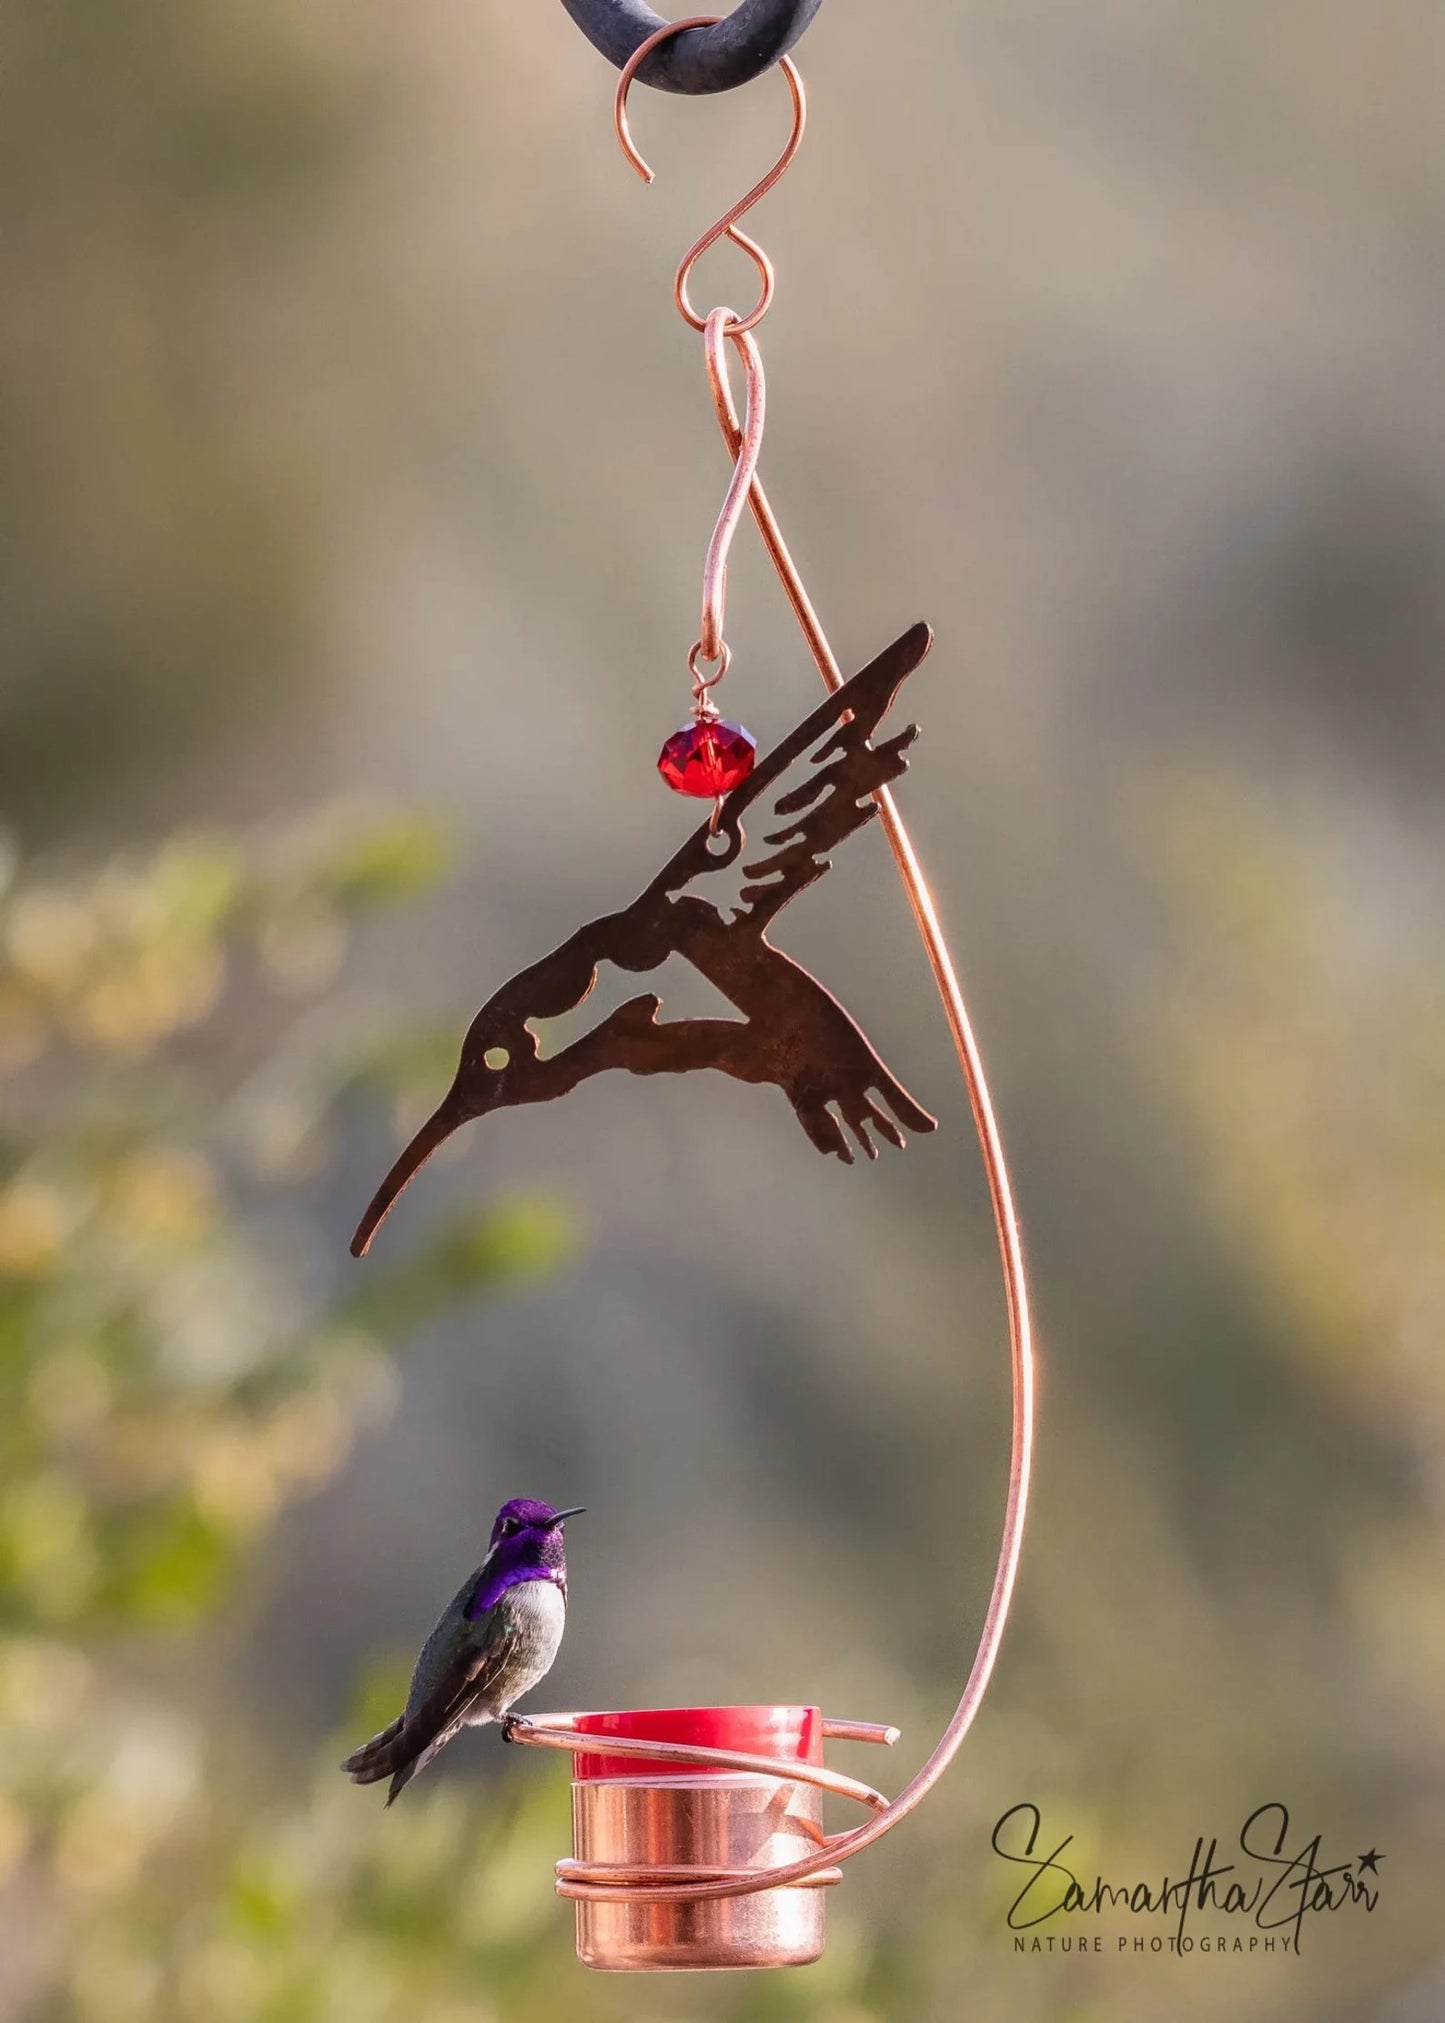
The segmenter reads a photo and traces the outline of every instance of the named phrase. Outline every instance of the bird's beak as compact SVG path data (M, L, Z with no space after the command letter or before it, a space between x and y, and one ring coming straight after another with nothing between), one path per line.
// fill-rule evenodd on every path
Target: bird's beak
M585 1507L579 1506L557 1512L549 1523L547 1528L553 1529L562 1524L566 1519L579 1514L585 1514Z

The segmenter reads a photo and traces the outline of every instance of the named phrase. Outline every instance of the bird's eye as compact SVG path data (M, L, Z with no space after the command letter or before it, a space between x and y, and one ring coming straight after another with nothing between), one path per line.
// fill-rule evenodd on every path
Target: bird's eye
M514 1517L507 1517L499 1527L501 1535L512 1535L521 1528L519 1520Z

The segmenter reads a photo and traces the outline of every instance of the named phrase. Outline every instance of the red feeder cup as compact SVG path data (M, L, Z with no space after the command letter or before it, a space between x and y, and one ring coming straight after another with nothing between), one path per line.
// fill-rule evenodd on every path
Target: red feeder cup
M825 1732L864 1732L861 1724L826 1724L818 1708L789 1705L581 1713L565 1719L573 1737L596 1736L596 1753L574 1743L573 1861L559 1865L559 1887L575 1898L578 1957L588 1966L611 1971L742 1968L804 1964L818 1959L826 1942L823 1885L839 1879L839 1870L829 1869L800 1884L721 1899L650 1901L638 1893L650 1886L697 1884L772 1869L816 1854L825 1843L822 1815L823 1785L860 1797L867 1789L822 1768ZM638 1749L646 1743L767 1759L749 1767L681 1761ZM817 1782L787 1776L789 1765L808 1765ZM869 1729L864 1739L891 1740L896 1730ZM608 1742L630 1745L624 1754Z

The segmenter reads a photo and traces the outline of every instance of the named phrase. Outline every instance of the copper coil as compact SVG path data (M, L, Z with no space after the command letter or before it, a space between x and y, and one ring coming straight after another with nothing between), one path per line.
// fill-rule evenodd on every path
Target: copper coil
M632 1899L635 1885L678 1886L677 1902L690 1900L694 1883L713 1881L747 1881L750 1894L758 1885L756 1871L695 1865L661 1864L589 1863L569 1857L556 1863L557 1895L574 1901L626 1902ZM842 1881L843 1871L836 1867L817 1871L791 1888L831 1887Z
M596 1753L726 1771L745 1772L807 1784L860 1803L879 1813L891 1803L884 1794L842 1773L799 1760L678 1743L610 1736L603 1739L564 1725L577 1717L565 1716L512 1717L506 1725L506 1740L520 1744L564 1750L574 1754ZM898 1738L898 1729L863 1723L832 1723L824 1719L823 1734L890 1745Z

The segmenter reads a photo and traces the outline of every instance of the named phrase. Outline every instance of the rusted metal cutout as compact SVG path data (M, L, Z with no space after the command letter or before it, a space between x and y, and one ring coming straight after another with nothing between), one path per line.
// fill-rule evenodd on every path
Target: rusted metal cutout
M456 1076L445 1098L396 1161L365 1213L350 1248L359 1257L405 1187L430 1155L465 1122L503 1108L549 1100L614 1067L645 1075L713 1068L743 1081L780 1087L816 1148L853 1163L845 1125L870 1159L878 1154L867 1127L900 1148L904 1129L931 1132L936 1123L892 1075L848 1013L816 978L768 940L766 929L784 907L830 869L830 851L876 816L875 795L905 772L916 725L874 746L870 741L904 681L930 650L932 632L920 622L817 707L692 834L643 893L628 908L588 923L546 957L513 977L481 1008L466 1035ZM633 974L654 971L674 953L683 957L743 1014L742 1019L697 1018L658 1022L661 1000L652 992L632 998L573 1043L545 1059L531 1021L557 1018L584 1003L605 961ZM687 887L734 864L746 846L742 817L809 752L815 771L772 804L783 825L765 837L770 854L745 867L740 903L728 914Z

